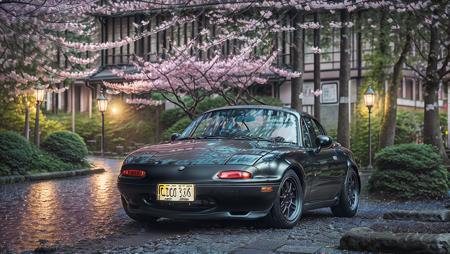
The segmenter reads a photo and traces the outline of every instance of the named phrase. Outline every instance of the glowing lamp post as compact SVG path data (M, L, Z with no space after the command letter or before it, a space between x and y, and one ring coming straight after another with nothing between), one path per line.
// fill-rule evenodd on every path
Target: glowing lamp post
M98 108L101 113L102 119L102 124L101 143L101 154L103 157L104 153L104 141L105 137L104 124L104 112L107 110L108 102L106 98L103 94L100 94L98 98L97 97Z
M35 126L35 130L34 141L35 144L38 148L40 145L40 131L39 120L40 106L41 104L44 100L45 93L45 89L38 83L35 88L36 106Z
M368 143L369 141L368 147L369 163L367 167L368 171L369 170L373 169L372 163L372 159L371 130L371 110L374 104L375 100L375 92L372 88L370 85L364 95L364 98L365 104L368 109Z

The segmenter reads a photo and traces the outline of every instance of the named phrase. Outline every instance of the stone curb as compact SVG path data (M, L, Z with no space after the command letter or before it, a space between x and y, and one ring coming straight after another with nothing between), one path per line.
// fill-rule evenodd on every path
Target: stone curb
M359 251L405 253L450 253L450 233L440 234L429 234L407 233L375 232L369 228L354 228L343 235L340 241L340 248L348 250Z
M77 176L101 173L105 172L105 168L85 168L83 169L72 170L64 171L50 172L44 173L40 173L29 175L22 175L6 176L0 177L0 184L5 184L29 181L48 180L62 178Z
M450 210L423 210L419 211L413 210L396 210L385 213L384 212L383 219L396 220L413 220L420 221L441 222L445 222L450 221Z

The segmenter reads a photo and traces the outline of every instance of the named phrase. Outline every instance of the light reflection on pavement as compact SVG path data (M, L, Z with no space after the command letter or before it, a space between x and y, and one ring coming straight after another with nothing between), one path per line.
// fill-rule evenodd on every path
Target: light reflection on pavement
M119 193L116 187L116 179L120 169L121 161L117 160L97 158L89 158L96 166L105 168L106 172L100 174L62 179L45 181L0 185L0 246L14 251L35 249L39 245L39 241L44 240L51 244L70 244L85 239L101 238L116 231L116 229L129 221L122 210Z

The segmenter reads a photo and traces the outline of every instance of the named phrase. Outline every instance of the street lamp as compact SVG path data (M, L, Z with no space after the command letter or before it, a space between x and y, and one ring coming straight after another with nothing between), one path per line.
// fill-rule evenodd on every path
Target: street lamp
M373 169L372 162L372 154L371 135L371 110L374 104L375 100L375 92L370 85L364 95L364 98L365 104L368 109L369 114L368 115L368 135L369 145L368 143L369 151L369 163L367 167L368 170L372 170Z
M101 154L103 157L104 153L104 141L105 137L104 126L104 113L107 109L107 106L108 102L106 98L103 94L100 94L97 99L98 107L99 111L101 112L102 120L102 125L101 144Z
M44 87L42 86L38 83L35 87L36 107L35 126L35 130L34 141L36 146L39 147L40 145L40 135L39 118L40 108L40 104L44 101L45 91Z

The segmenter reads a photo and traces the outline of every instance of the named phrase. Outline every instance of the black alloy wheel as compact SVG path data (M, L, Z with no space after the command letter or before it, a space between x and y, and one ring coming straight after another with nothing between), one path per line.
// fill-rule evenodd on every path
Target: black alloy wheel
M301 216L303 207L303 191L302 186L300 180L298 176L294 171L290 169L284 175L281 181L280 187L278 193L278 197L275 201L273 206L270 212L266 217L270 225L274 227L281 228L291 228L295 226L299 220Z
M353 168L348 170L346 178L343 184L339 198L339 203L335 206L331 207L331 210L334 216L341 217L352 217L356 214L358 207L359 203L360 189L360 182L358 174Z

